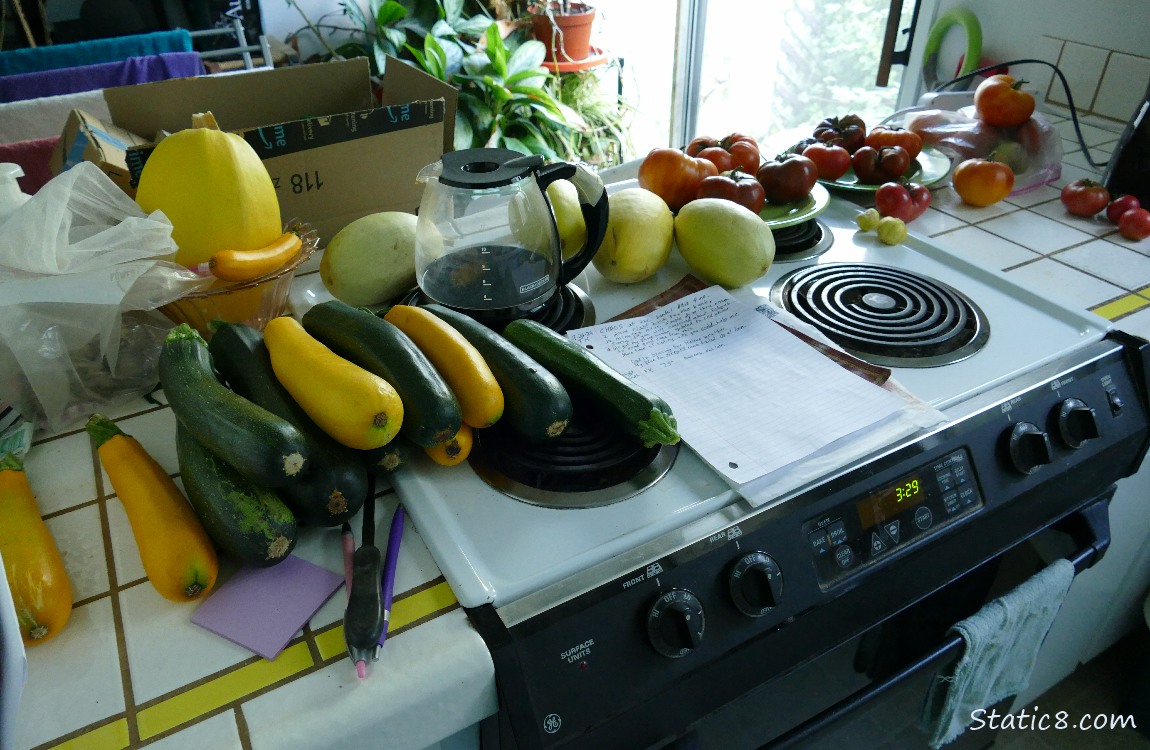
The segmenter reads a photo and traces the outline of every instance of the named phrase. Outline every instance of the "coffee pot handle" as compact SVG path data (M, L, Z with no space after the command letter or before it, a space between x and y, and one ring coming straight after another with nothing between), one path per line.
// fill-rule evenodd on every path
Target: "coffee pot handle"
M556 180L567 179L575 186L579 197L581 211L587 228L587 239L585 245L572 257L562 262L562 268L557 282L559 286L566 285L588 265L599 248L606 233L609 215L608 196L600 177L583 165L567 163L557 163L541 168L537 175L537 181L546 198L546 187Z

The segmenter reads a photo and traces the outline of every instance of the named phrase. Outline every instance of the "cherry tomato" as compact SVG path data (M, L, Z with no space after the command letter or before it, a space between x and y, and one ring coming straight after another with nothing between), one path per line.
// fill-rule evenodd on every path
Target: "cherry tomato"
M990 76L976 88L974 99L976 117L996 127L1013 127L1021 125L1032 116L1036 103L1033 95L1021 88L1025 81L1017 81L1012 76L1002 74Z
M838 142L852 154L865 144L866 130L865 122L857 114L849 114L841 117L830 117L823 120L815 127L813 134L816 139L822 142Z
M866 135L865 145L878 149L887 146L900 146L906 150L913 161L920 154L923 146L923 139L919 134L911 130L887 126L877 126Z
M851 154L843 147L835 143L824 143L816 141L802 149L801 154L814 162L818 171L818 178L822 180L836 180L842 177L849 169L851 165Z
M1143 208L1134 208L1128 210L1121 215L1118 221L1119 233L1125 238L1137 241L1150 237L1150 211Z
M640 186L657 194L664 200L672 211L678 211L685 204L696 198L699 186L705 177L718 174L718 170L713 162L700 158L692 157L677 149L669 148L657 148L651 150L640 165L638 179Z
M697 195L698 198L720 198L729 200L744 206L756 214L762 209L765 201L765 193L763 187L753 175L737 169L706 177L701 182Z
M931 204L932 196L928 188L918 183L902 183L893 181L882 184L875 193L875 205L881 217L892 216L908 223L922 215Z
M1136 196L1130 195L1122 195L1113 199L1106 208L1106 216L1112 223L1117 224L1122 214L1131 209L1141 207L1140 201Z
M733 133L717 141L709 136L700 136L693 139L686 148L686 153L691 156L705 158L714 162L720 172L729 171L737 167L750 174L754 174L760 165L761 159L759 147L754 138L740 133Z
M756 177L764 189L766 201L773 204L783 204L800 200L809 195L818 178L818 168L812 160L800 154L786 153L763 163L757 171Z
M905 174L910 164L910 157L906 150L899 146L889 146L878 149L868 146L862 146L852 156L852 167L859 182L866 184L879 184L897 179Z
M1061 202L1069 213L1077 216L1092 217L1107 207L1110 200L1109 190L1099 182L1086 178L1073 180L1062 188L1060 195Z
M952 178L953 186L963 202L973 206L989 206L1001 200L1011 193L1014 183L1014 173L1007 164L978 158L964 160L955 168Z

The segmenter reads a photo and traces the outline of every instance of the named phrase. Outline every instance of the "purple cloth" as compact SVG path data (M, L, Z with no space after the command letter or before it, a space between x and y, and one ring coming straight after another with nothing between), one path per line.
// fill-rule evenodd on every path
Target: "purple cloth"
M70 43L0 51L0 72L3 76L118 61L128 58L174 52L189 52L193 50L191 34L187 29L171 30Z
M140 57L132 57L119 61L19 74L0 77L0 102L12 102L162 80L202 75L205 71L200 55L196 52L174 52Z

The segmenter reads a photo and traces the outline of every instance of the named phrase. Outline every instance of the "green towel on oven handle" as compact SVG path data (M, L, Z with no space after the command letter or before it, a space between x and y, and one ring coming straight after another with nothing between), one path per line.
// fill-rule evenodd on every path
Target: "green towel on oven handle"
M1059 559L1005 595L986 604L978 612L953 626L951 632L960 634L966 644L962 657L936 674L928 688L920 720L920 728L930 736L929 745L936 749L954 740L972 721L972 712L1018 694L1026 688L1040 647L1048 632L1074 578L1074 566L1067 559Z

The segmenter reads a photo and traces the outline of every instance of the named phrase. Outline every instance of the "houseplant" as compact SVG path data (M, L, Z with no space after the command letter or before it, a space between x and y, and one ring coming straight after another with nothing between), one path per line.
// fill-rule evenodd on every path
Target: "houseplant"
M545 0L545 2L534 4L529 8L534 38L543 43L547 51L546 60L555 62L584 60L590 56L590 38L596 14L595 8L582 2L567 0Z

